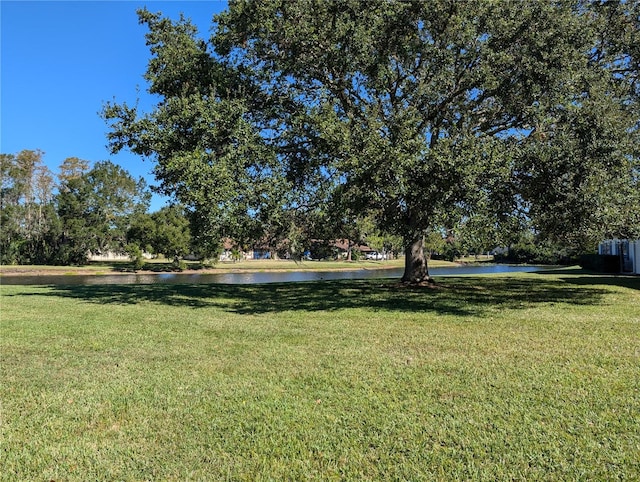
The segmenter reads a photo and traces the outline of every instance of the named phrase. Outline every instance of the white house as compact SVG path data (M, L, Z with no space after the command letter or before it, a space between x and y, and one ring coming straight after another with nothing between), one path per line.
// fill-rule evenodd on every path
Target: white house
M621 266L621 272L627 274L640 274L640 240L616 239L612 239L600 242L598 251L600 255L609 255L620 256Z

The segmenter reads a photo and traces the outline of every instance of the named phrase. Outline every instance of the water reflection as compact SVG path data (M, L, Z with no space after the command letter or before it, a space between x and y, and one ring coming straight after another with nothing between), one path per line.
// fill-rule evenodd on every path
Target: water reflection
M105 275L69 275L47 276L10 276L0 277L0 284L11 285L93 285L116 284L208 284L212 283L225 284L256 284L332 280L386 278L400 278L404 272L402 267L392 269L364 269L345 271L314 271L280 272L224 273L209 274L199 273L171 273L149 274ZM531 272L544 269L540 266L492 265L473 265L467 266L440 268L433 268L429 270L431 276L455 276L459 275L522 272Z

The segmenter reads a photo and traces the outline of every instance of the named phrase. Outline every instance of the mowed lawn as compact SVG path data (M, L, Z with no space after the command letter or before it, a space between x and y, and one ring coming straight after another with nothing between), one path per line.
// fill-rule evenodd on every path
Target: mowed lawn
M350 281L250 286L198 285L63 286L39 287L5 286L0 287L1 426L0 447L0 480L640 480L640 278L598 276L563 270L554 273L440 278L437 288L405 288L392 280Z

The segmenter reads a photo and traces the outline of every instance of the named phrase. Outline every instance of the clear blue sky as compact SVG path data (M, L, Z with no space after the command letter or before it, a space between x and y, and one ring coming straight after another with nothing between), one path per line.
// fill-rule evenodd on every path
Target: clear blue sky
M98 116L103 103L110 100L133 102L140 96L142 105L150 105L150 99L146 94L147 87L143 77L150 54L145 44L146 27L138 24L136 10L145 6L152 12L160 11L169 18L178 19L181 11L198 27L201 37L209 38L212 15L226 9L226 1L10 1L0 0L1 25L0 134L0 153L15 154L24 149L44 150L44 162L55 174L63 160L69 157L77 157L92 162L110 160L122 166L135 177L143 176L151 185L153 164L126 151L112 156L106 147L107 124ZM155 211L164 205L165 199L155 196L150 210Z

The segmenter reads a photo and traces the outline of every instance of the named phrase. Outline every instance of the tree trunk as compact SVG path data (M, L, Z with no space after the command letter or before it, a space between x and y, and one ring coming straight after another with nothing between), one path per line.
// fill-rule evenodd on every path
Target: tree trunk
M427 261L423 249L424 240L422 235L405 239L405 270L401 281L405 283L418 284L427 281L427 282L431 281L428 271Z

